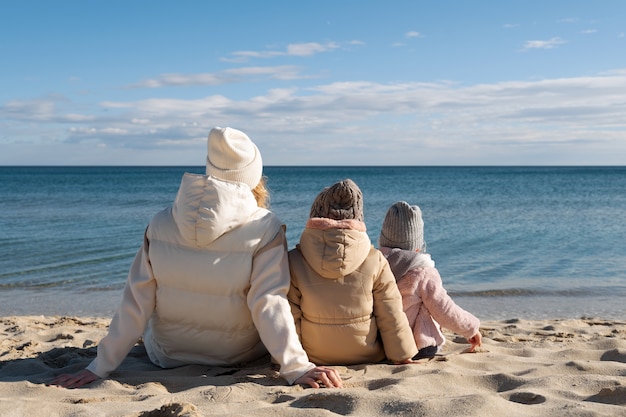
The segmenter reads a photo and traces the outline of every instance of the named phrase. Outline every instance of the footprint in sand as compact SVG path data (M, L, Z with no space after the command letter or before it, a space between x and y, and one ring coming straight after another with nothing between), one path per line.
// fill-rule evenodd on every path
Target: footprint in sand
M626 353L622 350L614 349L606 351L603 355L602 355L600 360L605 361L611 361L615 362L626 363Z
M158 409L153 410L149 411L145 411L135 415L135 417L161 417L165 416L178 417L199 417L201 416L196 407L192 404L184 403L186 404L176 403L165 405Z
M367 388L370 390L376 390L384 388L388 386L394 385L398 384L400 380L398 379L383 378L381 379L375 380L367 382Z
M542 395L537 394L530 392L516 392L511 394L508 398L509 401L522 404L528 405L532 405L544 403L547 399Z
M586 399L586 401L615 405L626 405L626 386L618 386L614 388L604 388L597 394Z
M223 387L221 386L217 386L215 387L211 387L202 391L201 394L206 400L213 402L225 402L231 396L232 392L232 388L228 386Z
M310 408L325 409L331 412L342 415L350 415L356 410L357 401L354 397L347 395L336 393L325 393L316 393L302 397L291 403L291 407L306 409Z
M67 334L60 333L60 334L55 335L54 337L49 340L46 341L49 343L51 343L60 340L73 340L74 338L74 336Z
M424 406L418 402L411 402L396 401L392 402L385 402L381 408L382 415L415 416L425 415L427 411Z

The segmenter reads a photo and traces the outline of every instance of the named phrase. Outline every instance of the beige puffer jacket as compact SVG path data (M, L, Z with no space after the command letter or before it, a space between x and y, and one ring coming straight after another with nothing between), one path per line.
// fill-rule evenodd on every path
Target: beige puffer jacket
M323 218L313 218L308 221L298 246L289 252L291 287L288 295L300 340L311 361L318 364L352 364L378 362L386 358L398 362L411 358L418 352L405 314L402 309L402 301L392 273L383 255L373 247L365 231L365 224L355 220L334 220Z

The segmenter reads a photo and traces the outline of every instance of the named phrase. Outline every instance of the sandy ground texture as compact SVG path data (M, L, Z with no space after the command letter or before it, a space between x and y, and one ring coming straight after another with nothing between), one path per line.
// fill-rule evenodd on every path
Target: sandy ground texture
M626 322L596 319L527 321L522 319L483 322L483 346L478 353L467 353L466 340L446 332L448 341L440 355L413 365L369 364L336 368L344 379L344 389L317 389L289 386L279 376L268 357L243 367L211 367L195 365L166 370L155 367L149 361L141 344L135 347L117 371L105 380L99 380L81 389L67 389L45 385L56 374L76 371L86 366L95 356L97 343L107 333L108 318L18 316L0 318L0 416L142 416L361 416L564 416L626 416Z

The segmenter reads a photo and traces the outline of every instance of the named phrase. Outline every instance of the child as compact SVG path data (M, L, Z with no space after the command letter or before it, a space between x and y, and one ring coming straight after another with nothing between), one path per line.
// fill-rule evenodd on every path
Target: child
M424 239L422 214L419 206L410 206L407 202L401 201L395 203L388 209L379 238L380 249L387 259L394 274L402 297L404 311L408 318L419 352L413 359L432 358L445 342L440 325L465 337L471 345L471 352L481 345L480 322L475 316L456 305L443 287L441 278L429 254L425 253L426 246Z
M288 295L300 340L311 361L315 363L329 365L345 365L378 362L387 358L396 363L410 363L417 350L406 316L402 309L402 301L392 272L380 251L372 246L363 221L363 197L360 189L351 179L345 179L320 192L312 205L309 218L298 245L289 252L291 286Z

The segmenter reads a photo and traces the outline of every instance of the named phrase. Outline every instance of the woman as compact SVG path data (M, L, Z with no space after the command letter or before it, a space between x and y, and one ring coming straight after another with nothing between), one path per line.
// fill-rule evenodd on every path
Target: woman
M290 383L307 384L313 387L342 387L341 379L335 370L310 363L299 341L286 297L290 283L284 227L276 216L265 208L268 193L264 186L261 153L244 132L230 128L213 128L209 134L206 175L185 173L173 206L156 214L146 229L143 243L131 267L121 303L111 323L108 333L99 344L97 356L87 368L74 374L58 376L51 384L72 388L76 388L108 375L115 370L142 335L148 356L154 364L166 368L188 364L231 365L255 360L269 352L280 366L280 375Z

